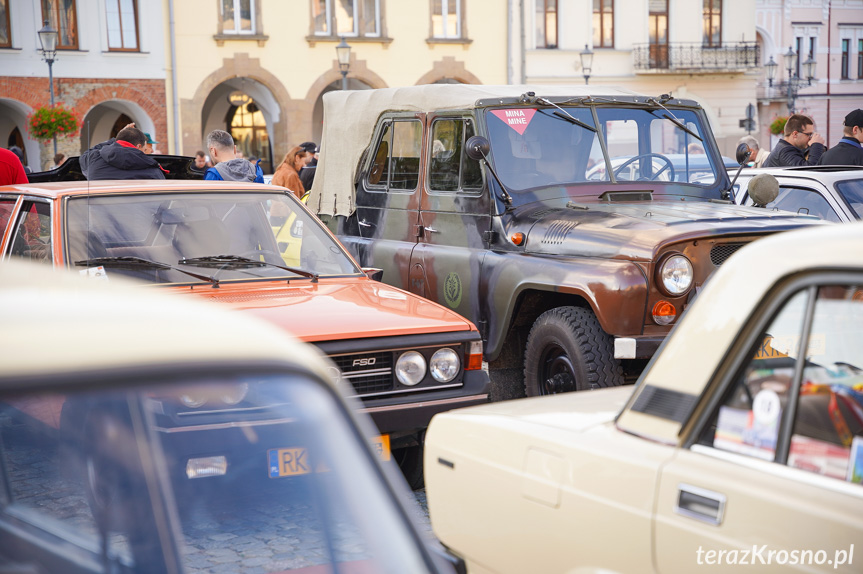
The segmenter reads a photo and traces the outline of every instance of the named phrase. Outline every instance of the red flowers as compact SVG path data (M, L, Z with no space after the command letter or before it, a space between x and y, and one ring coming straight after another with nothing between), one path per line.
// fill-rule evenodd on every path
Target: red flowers
M29 115L27 120L30 133L33 138L43 140L47 140L52 139L55 135L68 136L73 136L78 129L78 123L77 119L73 113L61 104L57 104L53 107L47 106L36 109Z

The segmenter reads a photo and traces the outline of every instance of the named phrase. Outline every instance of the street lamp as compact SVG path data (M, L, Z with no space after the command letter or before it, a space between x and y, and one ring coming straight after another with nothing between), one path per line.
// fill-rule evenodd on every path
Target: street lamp
M52 67L56 54L56 48L58 40L58 32L50 26L48 20L44 20L44 25L38 32L43 58L47 63L49 68L49 80L50 102L53 109L54 103L53 76ZM56 134L53 139L54 149L54 154L57 154Z
M585 44L585 49L579 53L586 86L588 83L588 81L591 74L594 52L588 48L588 44Z
M337 56L339 68L342 78L341 90L348 90L347 80L346 77L350 67L350 60L351 46L347 44L344 37L341 37L341 42L336 47Z
M807 78L801 78L797 71L798 55L790 46L789 49L783 56L787 74L787 80L780 82L775 86L779 89L785 89L789 113L791 114L795 113L795 104L799 89L803 87L811 85L812 81L815 77L816 69L816 62L813 55L803 63L803 72ZM765 66L769 87L773 87L778 65L771 56L770 60Z

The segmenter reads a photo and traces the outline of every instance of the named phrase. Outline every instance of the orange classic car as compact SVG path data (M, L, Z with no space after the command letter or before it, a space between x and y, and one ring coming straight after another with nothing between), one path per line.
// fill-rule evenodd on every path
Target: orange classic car
M436 303L369 278L378 270L362 270L328 230L288 190L279 187L240 183L168 180L46 183L0 187L0 261L16 258L76 269L98 281L124 276L153 283L180 296L202 297L256 315L311 343L333 360L332 374L350 382L362 404L357 406L371 415L382 434L379 447L382 457L394 456L412 487L422 483L422 436L432 416L442 410L488 402L488 375L482 366L482 341L474 324ZM188 396L189 408L207 410L207 404ZM167 313L164 319L166 330L177 327Z

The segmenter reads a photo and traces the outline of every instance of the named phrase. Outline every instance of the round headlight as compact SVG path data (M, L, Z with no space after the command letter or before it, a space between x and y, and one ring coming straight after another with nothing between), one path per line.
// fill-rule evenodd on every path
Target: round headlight
M410 351L401 355L396 363L395 369L398 380L403 384L409 386L413 386L421 382L426 373L426 362L424 357L419 353L415 351Z
M668 295L673 296L680 296L687 292L691 286L693 281L693 268L691 263L684 255L673 255L665 260L659 269L658 276L661 286Z
M221 390L220 397L223 402L228 405L235 405L241 402L245 397L248 392L248 383L244 383L229 385Z
M455 351L449 348L444 348L435 352L430 360L429 367L432 376L436 381L445 383L451 381L458 375L460 367L460 363L458 355Z
M193 392L189 393L184 393L179 396L181 403L185 406L189 408L197 408L205 404L207 400L207 398L205 394L201 392Z

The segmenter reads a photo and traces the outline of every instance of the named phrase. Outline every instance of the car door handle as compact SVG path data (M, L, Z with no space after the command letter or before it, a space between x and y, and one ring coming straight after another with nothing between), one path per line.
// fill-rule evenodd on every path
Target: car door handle
M438 230L435 229L430 227L423 227L423 230L430 233L438 233Z
M362 220L357 222L360 227L372 227L372 224L368 223L364 220Z
M678 484L678 494L674 509L677 514L715 525L721 524L727 499L724 494L685 484Z

